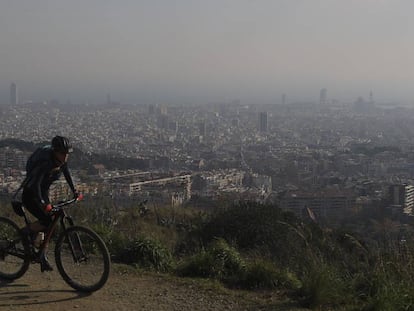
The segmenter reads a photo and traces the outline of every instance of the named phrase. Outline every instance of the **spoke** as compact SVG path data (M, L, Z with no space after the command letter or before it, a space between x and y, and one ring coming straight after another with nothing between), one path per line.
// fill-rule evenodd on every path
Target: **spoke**
M57 266L63 277L71 286L78 290L91 291L98 289L105 283L109 272L109 256L106 247L100 238L94 232L89 229L81 227L72 227L61 239L60 243L56 250L57 254L56 260Z

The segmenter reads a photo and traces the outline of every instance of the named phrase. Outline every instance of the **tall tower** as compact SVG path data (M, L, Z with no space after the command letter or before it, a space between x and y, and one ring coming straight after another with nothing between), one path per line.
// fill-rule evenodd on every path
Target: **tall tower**
M322 105L326 105L327 103L327 90L328 89L324 88L320 90L320 104Z
M267 132L268 130L268 117L267 112L261 112L259 113L258 124L258 128L260 132Z
M282 96L282 105L285 105L287 102L287 97L285 93L283 93Z
M18 91L16 83L12 82L10 88L10 104L13 105L17 105L18 103Z
M199 131L199 135L205 137L206 135L206 124L203 120L201 123L200 121L198 125Z

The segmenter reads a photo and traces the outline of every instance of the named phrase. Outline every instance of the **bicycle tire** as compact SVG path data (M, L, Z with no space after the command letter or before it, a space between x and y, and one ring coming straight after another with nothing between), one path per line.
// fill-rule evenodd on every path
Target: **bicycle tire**
M78 226L73 226L64 231L59 236L55 248L55 259L57 268L62 277L67 284L78 291L87 292L93 292L103 287L108 279L110 271L110 256L104 241L92 230L86 227ZM73 246L73 238L81 240L80 252L79 247Z
M23 235L18 225L8 218L0 217L0 279L11 281L22 277L28 269L30 264L30 247L28 241Z

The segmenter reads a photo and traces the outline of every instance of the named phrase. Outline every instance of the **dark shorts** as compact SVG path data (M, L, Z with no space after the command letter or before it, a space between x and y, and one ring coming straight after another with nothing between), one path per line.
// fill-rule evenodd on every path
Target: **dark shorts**
M25 189L23 191L22 197L22 201L24 206L33 216L37 218L42 225L47 227L51 224L52 220L52 218L49 214L44 211L43 206L41 206L38 202L38 200L31 190Z

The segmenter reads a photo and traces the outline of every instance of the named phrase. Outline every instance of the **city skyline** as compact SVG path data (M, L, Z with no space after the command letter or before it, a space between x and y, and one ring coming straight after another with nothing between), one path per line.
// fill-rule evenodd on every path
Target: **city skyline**
M86 3L78 1L62 2L40 0L35 2L25 1L0 3L0 37L2 41L0 84L0 99L7 103L10 83L15 81L19 88L19 99L37 101L54 99L97 103L106 101L106 93L121 102L167 102L200 103L230 101L236 98L247 104L281 102L281 94L287 94L290 102L310 101L319 102L319 90L326 88L330 97L341 102L350 102L372 90L379 101L400 103L409 105L414 103L414 92L410 89L414 81L412 53L414 49L410 34L413 24L410 14L414 4L401 0L389 1L357 0L343 1L336 0L294 1L210 1L138 2L126 0L115 2L93 0Z
M11 82L9 88L9 93L8 104L15 105L19 104L42 103L52 103L57 104L61 103L66 104L71 104L72 102L70 98L39 98L35 101L29 97L21 101L18 94L20 90L15 82ZM328 91L325 87L319 90L319 105L353 104L363 101L367 98L367 102L374 103L372 90L365 94L356 97L353 101L345 102L341 102L328 96ZM112 100L110 93L106 93L104 96L98 95L100 98L96 101L90 102L84 98L79 98L78 102L73 102L76 104L105 104L109 105L114 104L120 104L121 102ZM285 105L291 103L303 103L314 104L318 103L317 99L310 96L310 100L296 101L287 101L287 94L283 93L280 100L271 100L270 104L278 104ZM380 102L380 104L384 104L399 105L395 102ZM219 102L212 102L209 104L225 104L230 102ZM240 103L240 99L236 99L231 102L236 103L234 102ZM156 102L143 102L146 104L152 105ZM133 103L138 104L141 102L132 100ZM260 102L257 104L269 104L267 103ZM253 103L243 103L249 105L255 104ZM164 104L166 103L159 102L158 104ZM5 100L3 104L7 103ZM363 96L367 94L367 97Z
M16 83L12 82L10 86L10 104L13 105L17 105L19 103L18 94L18 89Z

